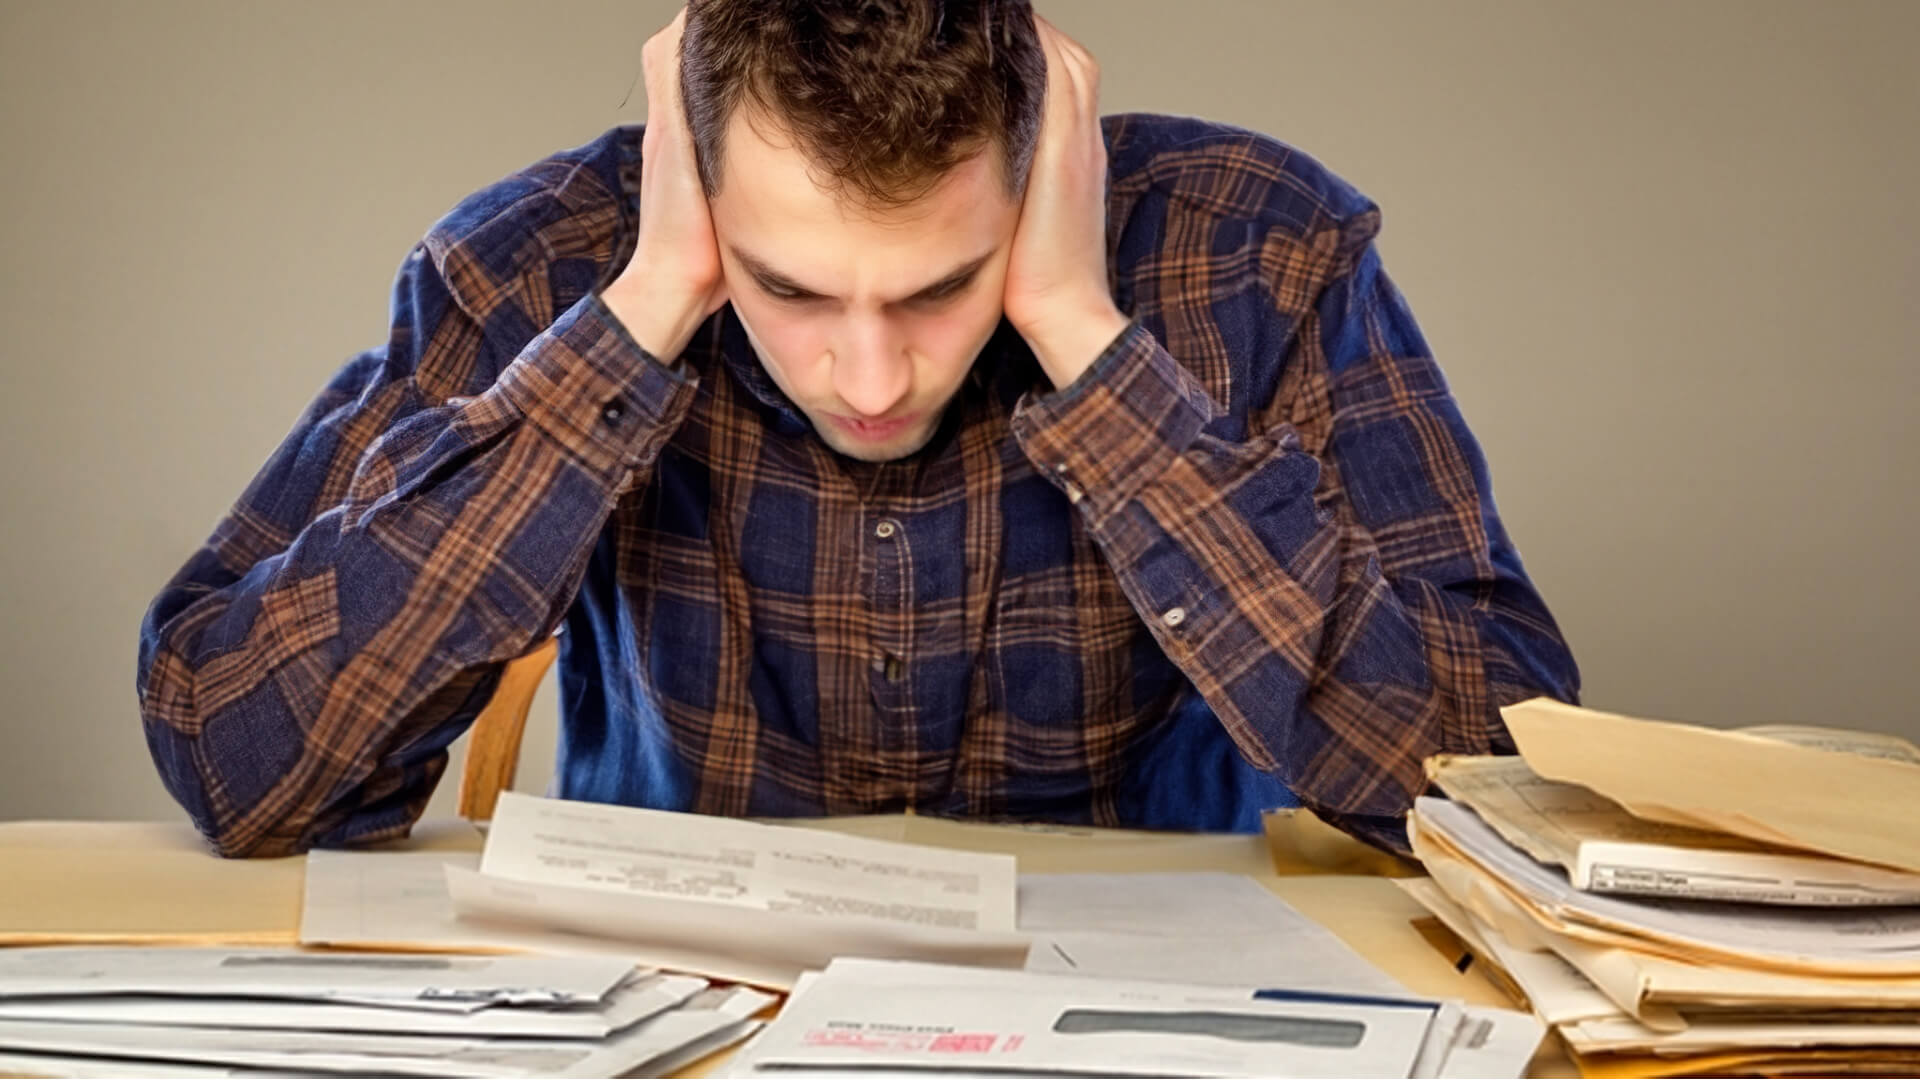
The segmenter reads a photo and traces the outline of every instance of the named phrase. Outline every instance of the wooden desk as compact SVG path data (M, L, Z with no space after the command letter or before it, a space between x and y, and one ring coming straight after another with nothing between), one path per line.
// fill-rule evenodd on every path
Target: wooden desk
M226 861L210 855L188 825L145 823L19 822L0 825L0 944L46 943L54 940L218 942L254 945L296 942L305 859ZM984 825L906 815L844 818L806 823L849 833L964 850L1012 853L1026 872L1223 871L1248 875L1336 934L1357 952L1419 994L1511 1007L1511 1000L1477 970L1458 971L1412 924L1427 913L1384 876L1314 873L1312 866L1282 855L1282 875L1265 837L1248 835L1188 835L1089 829ZM394 849L478 849L482 836L464 821L426 823ZM1533 1076L1577 1076L1556 1039L1550 1037L1531 1066Z

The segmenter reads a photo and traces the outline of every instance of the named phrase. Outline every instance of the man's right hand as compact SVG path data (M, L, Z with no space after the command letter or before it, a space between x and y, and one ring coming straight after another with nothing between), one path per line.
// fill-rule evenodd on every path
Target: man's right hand
M641 346L663 361L672 361L683 351L695 330L726 301L726 287L708 207L696 165L693 144L681 100L679 57L686 13L684 7L671 23L648 40L643 49L643 67L649 109L643 139L638 238L634 254L619 276L602 291L602 298Z

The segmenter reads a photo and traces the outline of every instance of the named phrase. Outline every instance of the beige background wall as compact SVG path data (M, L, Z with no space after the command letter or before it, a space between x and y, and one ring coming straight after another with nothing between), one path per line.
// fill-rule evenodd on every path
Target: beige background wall
M1920 3L1600 2L1040 0L1043 10L1103 60L1106 109L1196 113L1269 131L1319 156L1385 207L1384 248L1493 463L1500 509L1583 666L1591 705L1709 723L1823 722L1920 735L1912 691L1920 576L1912 557L1920 395L1920 80L1908 56L1920 36ZM139 617L340 361L382 338L390 277L414 238L464 194L540 156L645 116L640 91L620 110L644 38L673 13L664 0L322 2L0 0L0 356L0 816L170 817L141 739L132 682ZM530 737L522 786L538 788L551 759L551 730Z

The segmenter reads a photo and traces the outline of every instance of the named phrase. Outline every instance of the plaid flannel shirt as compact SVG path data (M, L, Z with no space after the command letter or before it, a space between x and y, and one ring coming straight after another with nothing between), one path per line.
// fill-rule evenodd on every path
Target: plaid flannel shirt
M147 742L166 785L222 854L277 853L400 835L421 813L453 741L487 702L503 664L559 632L562 723L554 795L719 814L781 816L885 811L1167 828L1256 829L1260 808L1304 802L1355 834L1397 850L1427 754L1510 750L1497 707L1538 693L1575 700L1576 665L1496 516L1486 464L1377 249L1378 208L1306 155L1261 135L1196 120L1133 114L1107 118L1111 286L1131 325L1074 385L1055 391L1004 321L924 451L896 463L858 464L831 453L760 368L731 309L721 309L677 359L647 356L597 295L634 251L641 128L628 125L533 164L459 202L401 262L387 340L341 367L207 541L155 600L142 626L138 686Z

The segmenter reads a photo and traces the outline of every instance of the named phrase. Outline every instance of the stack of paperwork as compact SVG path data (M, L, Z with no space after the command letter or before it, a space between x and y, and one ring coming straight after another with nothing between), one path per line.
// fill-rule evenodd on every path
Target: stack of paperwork
M982 1063L941 1057L944 1069L1111 1073L1122 1052L1148 1072L1210 1070L1226 1060L1229 1074L1520 1076L1545 1031L1531 1014L1418 997L1249 876L1226 873L1016 873L1013 858L747 822L506 795L498 806L484 853L315 853L310 860L301 941L315 945L478 949L527 947L603 955L787 989L824 983L806 1007L872 1009L875 1024L944 1024L947 1005L993 1007L991 1019L1014 1025L1052 1024L1062 993L1097 992L1090 1002L1146 994L1174 1012L1229 1016L1234 1035L1183 1029L1081 1033L1041 1055L1039 1035L1020 1040L1029 1050ZM796 1067L923 1068L927 1061L865 1057L796 1063ZM1275 1042L1267 1018L1294 1032L1303 1016L1333 1024ZM1337 1028L1340 1046L1321 1044Z
M1617 716L1538 699L1503 710L1521 758L1434 758L1428 775L1453 801L1422 797L1408 820L1413 848L1432 876L1400 884L1445 922L1557 1031L1588 1073L1653 1076L1703 1071L1858 1073L1911 1071L1920 1066L1920 797L1920 748L1891 737L1812 728L1763 728L1723 731Z
M671 1071L749 1035L759 1026L752 1017L775 999L750 988L714 989L705 979L639 969L618 958L541 956L459 956L305 952L294 949L160 948L73 946L0 950L0 1071L44 1075L225 1075L235 1070L320 1074L517 1077L528 1076L600 1076Z
M780 1015L734 1059L732 1075L754 1077L819 1075L941 1075L1413 1077L1520 1076L1542 1033L1532 1017L1503 1010L1470 1010L1453 1002L992 970L905 962L843 959L803 976Z

